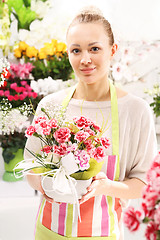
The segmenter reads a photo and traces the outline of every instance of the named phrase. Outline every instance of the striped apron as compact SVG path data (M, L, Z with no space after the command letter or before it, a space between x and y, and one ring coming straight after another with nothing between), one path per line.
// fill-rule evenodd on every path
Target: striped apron
M38 215L36 226L35 239L38 240L53 240L51 239L60 240L86 240L91 238L93 240L119 240L119 223L121 216L122 209L118 198L114 198L109 196L99 195L100 196L93 197L87 201L80 205L81 222L79 221L77 209L74 204L61 203L63 204L51 203L43 199L42 201ZM106 158L105 165L105 171L108 178L117 182L119 178L119 129L118 112L118 108L116 92L114 85L110 81L111 105L112 127L112 154ZM75 90L75 86L74 88L64 100L62 104L65 108L67 106Z

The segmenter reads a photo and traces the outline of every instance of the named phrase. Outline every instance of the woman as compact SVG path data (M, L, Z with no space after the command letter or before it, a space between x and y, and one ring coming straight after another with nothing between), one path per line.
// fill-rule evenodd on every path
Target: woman
M56 239L89 239L114 240L123 239L121 228L122 210L122 205L123 199L139 198L145 183L145 174L156 152L156 139L152 115L148 104L143 100L119 89L114 87L109 81L108 74L110 62L117 49L109 22L96 10L85 10L74 18L68 29L67 36L67 46L69 59L78 80L78 84L75 89L67 89L50 95L44 98L39 105L37 110L37 114L41 113L41 106L47 106L53 102L68 105L67 112L67 117L84 115L95 121L100 125L105 127L104 134L111 139L111 146L106 152L106 156L110 155L105 161L101 171L93 180L86 193L80 201L81 223L78 219L78 215L75 211L75 217L73 221L73 205L64 203L59 204L48 198L45 194L41 184L40 177L36 176L28 176L28 180L33 188L40 191L44 196L38 216L35 239L39 240ZM27 143L27 148L31 149L34 151L39 149L38 140L31 137ZM25 158L30 157L26 151ZM68 92L70 96L68 99Z

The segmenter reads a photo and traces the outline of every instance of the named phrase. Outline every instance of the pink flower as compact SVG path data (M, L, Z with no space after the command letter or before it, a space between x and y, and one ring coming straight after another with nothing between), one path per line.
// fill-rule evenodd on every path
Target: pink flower
M88 132L84 132L83 130L80 131L75 134L75 139L79 142L85 141L90 135Z
M142 214L140 211L135 211L133 207L129 207L125 213L124 212L124 217L123 219L126 226L131 232L138 230L138 229L140 225Z
M148 222L150 223L148 224L145 232L145 236L147 240L156 240L157 238L157 229L158 231L157 226L154 222L150 221L152 222Z
M109 141L106 137L102 137L100 140L101 144L107 149L110 145Z
M4 91L4 96L8 97L10 95L10 91L9 90L5 90L7 91Z
M88 132L90 136L94 136L95 134L95 132L89 128L85 128L85 132Z
M55 145L54 148L54 153L61 156L65 155L67 152L67 145L64 143L63 143L59 146Z
M93 148L92 141L93 140L89 139L85 141L84 142L84 143L88 152L90 150Z
M51 128L48 126L42 129L42 133L45 135L50 135L51 131Z
M21 100L24 100L27 96L28 95L27 92L23 92L23 93L19 95L19 99Z
M69 141L69 139L71 135L70 133L71 133L70 129L66 127L62 127L57 130L56 131L54 134L54 136L55 140L59 143L63 143L67 141Z
M10 95L7 97L9 101L13 101L14 100L14 96Z
M57 120L55 119L51 119L48 123L48 124L50 127L51 128L57 128L58 127Z
M81 150L83 151L78 151L77 157L79 162L80 170L84 170L89 168L90 165L89 164L90 157L86 152L85 150Z
M32 92L31 95L31 97L36 98L37 98L38 94L36 92Z
M52 148L51 146L47 145L45 146L40 150L48 154L49 153L51 152Z
M18 96L17 94L13 96L15 101L18 101L19 99L19 94Z
M96 148L95 148L92 153L94 158L99 162L104 160L103 159L105 156L104 152L104 148L100 146Z
M29 75L32 70L34 67L31 63L26 63L22 64L18 63L20 64L11 64L10 69L11 67L12 73L12 78L19 77L17 78L25 79L29 78Z
M17 83L12 83L11 85L10 83L10 88L15 90L16 87L17 89Z
M32 134L36 132L36 131L35 127L31 125L31 126L28 127L25 133L26 137L30 136L34 135Z
M153 190L152 186L148 185L146 185L143 189L142 195L143 201L146 205L148 210L152 210L154 207L158 199L158 193L154 190Z
M26 84L27 86L27 81L21 81L21 85L25 86Z
M94 123L92 123L93 128L97 131L100 132L101 130L101 128L97 125Z
M2 90L0 90L0 96L4 96L4 91Z
M41 116L37 117L35 120L35 124L39 124L40 122L46 120L44 121L48 120L45 118L47 117Z

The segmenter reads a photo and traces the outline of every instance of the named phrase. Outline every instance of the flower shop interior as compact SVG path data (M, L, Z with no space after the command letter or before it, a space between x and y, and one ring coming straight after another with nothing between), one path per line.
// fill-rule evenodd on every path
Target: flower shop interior
M33 239L36 220L36 216L40 201L41 195L30 187L25 177L15 179L14 170L15 165L23 159L23 151L26 140L25 133L26 129L31 123L34 109L36 108L38 103L44 96L72 86L76 84L76 80L69 62L66 47L66 29L74 15L79 9L88 5L94 5L100 9L111 24L118 47L117 52L113 58L111 63L109 75L114 84L135 95L142 98L150 104L152 109L156 132L158 145L157 154L160 149L160 30L159 26L160 20L160 4L159 0L129 0L84 0L80 1L68 0L1 0L0 5L0 90L0 240L29 240ZM143 225L136 233L130 233L128 229L124 225L124 240L138 239L145 240ZM136 207L140 204L141 199L130 200L129 204Z

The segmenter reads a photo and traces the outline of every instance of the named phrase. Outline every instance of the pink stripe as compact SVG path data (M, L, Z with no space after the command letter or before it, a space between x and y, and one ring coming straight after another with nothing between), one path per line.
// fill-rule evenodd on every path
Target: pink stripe
M63 235L64 237L65 223L66 209L66 203L62 203L59 207L59 219L58 230L58 234Z
M106 200L106 196L104 195L103 194L101 203L102 213L101 228L101 236L108 236L109 234L109 221L108 206Z
M116 161L116 155L110 155L109 157L108 155L108 159L107 172L107 177L111 180L115 179L114 178L115 165Z

